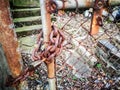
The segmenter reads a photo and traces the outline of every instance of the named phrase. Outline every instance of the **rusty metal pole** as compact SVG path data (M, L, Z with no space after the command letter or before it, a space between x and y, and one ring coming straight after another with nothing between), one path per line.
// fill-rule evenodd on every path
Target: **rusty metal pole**
M102 14L108 11L107 8L108 6L109 8L109 2L104 0L95 0L94 6L93 9L93 13L91 23L90 34L93 35L97 34L101 28L101 27L103 24L103 19L102 21L103 17L102 16L104 15Z
M73 9L77 7L78 5L78 8L86 8L90 7L94 4L94 0L54 0L58 6L58 9Z
M64 9L62 8L67 9L72 9L76 8L77 4L78 6L78 8L88 8L93 6L95 0L54 0L58 6L58 9ZM120 0L108 0L110 5L120 5ZM63 1L64 1L64 2L63 3Z
M45 45L46 48L48 46L47 42L49 42L49 38L51 31L51 19L50 14L47 10L46 7L46 3L50 0L40 0L41 13L42 19L42 26L43 34ZM55 78L55 62L53 59L51 63L47 63L48 75L48 79L50 90L56 90L56 85L55 81L56 83Z
M8 64L4 53L1 43L0 46L0 90L17 90L13 87L6 87L5 82L6 84L6 78L9 74L10 76L11 71L10 73L10 67L9 69Z
M13 78L14 77L18 76L21 72L22 70L21 59L20 54L18 50L19 50L18 48L18 44L16 35L14 29L14 25L12 21L11 15L10 13L9 0L0 0L0 43L2 44L5 54L5 55L7 59L8 65L12 74Z

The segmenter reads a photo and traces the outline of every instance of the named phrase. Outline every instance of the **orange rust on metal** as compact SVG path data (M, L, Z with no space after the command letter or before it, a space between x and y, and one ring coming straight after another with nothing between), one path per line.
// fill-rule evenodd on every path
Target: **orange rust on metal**
M46 15L45 13L46 17L45 15L47 21L46 22L46 28L49 29L44 32L43 30L44 43L45 42L49 42L49 38L51 31L51 18L50 14L47 10L48 10L47 7L46 8ZM47 5L48 4L49 4L49 0L45 0L48 1L47 3L46 1L46 7ZM45 46L49 45L47 44L49 43L45 43Z
M86 0L86 6L89 7L91 6L91 0Z
M18 51L18 44L16 36L13 29L13 25L12 20L10 16L10 12L9 8L10 10L9 4L9 0L0 0L0 5L1 3L0 8L0 43L2 44L7 60L9 67L13 76L14 77L18 76L21 72L20 56L20 53Z
M105 2L104 0L100 1L102 0L96 0L94 6L93 17L92 18L91 27L90 34L93 35L97 34L99 31L101 25L102 27L102 16L103 10L106 10L106 5L108 5L107 1Z
M93 35L97 34L99 31L100 26L96 23L99 23L97 21L97 17L101 16L101 13L99 12L95 12L94 11L92 20L91 25L92 23L90 34Z
M47 63L48 73L48 78L55 78L55 61L53 59L51 63Z
M44 42L49 42L49 41L50 37L49 39L51 31L52 30L51 25L51 18L50 14L47 10L47 6L46 8L46 21L47 19L46 24L47 24L46 27L47 28L46 32L43 31ZM51 63L48 63L46 62L48 70L47 69L48 73L48 78L54 78L55 76L55 63L53 59ZM49 0L45 0L48 1L46 3L46 7L49 2ZM48 43L45 43L46 48L48 45Z

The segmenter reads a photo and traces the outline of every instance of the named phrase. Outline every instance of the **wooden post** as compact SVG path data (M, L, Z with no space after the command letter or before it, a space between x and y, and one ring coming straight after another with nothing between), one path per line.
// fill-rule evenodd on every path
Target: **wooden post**
M21 61L19 50L18 52L19 48L18 50L18 44L16 36L14 32L15 32L13 28L14 28L14 25L11 18L9 3L9 0L0 0L0 43L2 44L5 54L8 64L9 67L13 77L15 77L19 75L21 73L22 67L20 63L21 62L20 59Z
M7 76L11 74L10 71L9 67L8 66L6 58L1 44L0 45L0 90L15 90L15 88L11 87L7 87L6 88L5 83Z

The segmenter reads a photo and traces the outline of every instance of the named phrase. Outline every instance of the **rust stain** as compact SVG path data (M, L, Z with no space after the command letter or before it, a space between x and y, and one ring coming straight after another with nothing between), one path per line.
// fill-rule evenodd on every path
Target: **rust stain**
M52 30L51 25L51 17L49 12L47 8L47 4L50 3L48 1L50 0L46 0L46 6L45 4L46 9L45 7L46 12L45 16L46 20L45 23L46 21L46 29L48 30L43 30L44 43L45 42L46 42L45 45L46 48L48 46L49 38L50 40L49 36L50 38L51 28ZM47 61L45 61L45 62L47 66L47 67L48 71L47 69L48 74L48 78L54 78L55 76L55 63L54 58L51 63L47 63Z
M86 4L87 7L90 7L91 5L91 0L86 0L85 4Z
M99 16L102 20L102 13L103 11L107 11L107 9L106 8L102 8L99 10L94 12L93 14L92 23L91 21L92 26L91 24L91 29L90 34L93 35L97 34L99 32L100 26L103 26L101 24L103 23L100 24L98 23L100 19L99 20Z
M9 67L13 76L14 77L18 76L21 72L21 68L22 70L20 62L21 59L20 54L18 50L18 44L16 36L12 27L13 25L10 15L9 8L9 0L0 0L0 5L1 3L0 8L0 43L2 44L7 60Z
M90 34L93 35L97 34L99 31L99 27L100 27L97 23L97 17L98 17L100 13L96 12L94 12L93 17L92 23L91 30Z
M95 0L94 6L94 10L92 19L91 26L90 34L93 35L97 34L99 31L100 26L102 26L102 14L104 9L106 11L107 10L108 2L103 0L102 1L100 0Z

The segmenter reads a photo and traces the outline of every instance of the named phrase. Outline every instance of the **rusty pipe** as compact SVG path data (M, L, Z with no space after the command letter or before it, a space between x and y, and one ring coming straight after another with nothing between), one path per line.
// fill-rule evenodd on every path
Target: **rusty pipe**
M103 16L102 18L103 12L107 11L106 12L108 11L107 6L109 6L108 1L104 0L95 0L94 6L93 9L94 7L92 18L90 32L90 34L93 35L97 34L101 28L99 27L103 26Z
M43 36L45 44L45 47L49 46L48 45L47 41L48 42L49 42L49 38L51 31L52 27L51 29L51 19L50 14L47 10L47 6L46 8L48 2L50 1L48 0L40 0L41 14L42 20L42 24ZM54 60L50 60L53 61L51 63L47 63L48 75L48 79L50 80L52 80L50 79L55 80L55 61ZM56 86L55 81L54 82L50 83L52 82L49 82L49 87L53 89L49 89L51 90L56 90Z
M44 42L45 42L45 47L47 47L48 46L48 43L47 42L49 42L49 37L51 32L51 17L50 17L50 13L48 13L46 8L46 4L49 0L40 0L40 6L41 6L41 16L42 16L42 28L43 28L42 30L43 30L43 38L44 38ZM54 70L51 70L51 68L50 69L48 68L48 76L49 78L54 78L55 76L54 74L52 74L53 72L50 73L49 70L54 71ZM48 64L48 65L51 65L51 64ZM54 62L54 60L52 60ZM51 67L53 67L51 66ZM52 64L53 65L53 64ZM49 66L48 67L49 67Z
M9 0L0 0L1 5L0 6L0 42L2 45L4 50L8 65L9 65L10 69L11 72L13 77L15 77L19 75L21 73L22 69L22 65L21 62L22 64L20 52L18 47L18 43L16 35L14 28L14 23L13 25L12 19L10 13L10 9Z
M73 9L77 7L78 4L78 8L88 8L93 6L95 0L77 0L77 3L76 0L67 0L63 2L62 0L54 0L58 6L58 9ZM109 0L109 4L112 5L120 5L120 0Z

